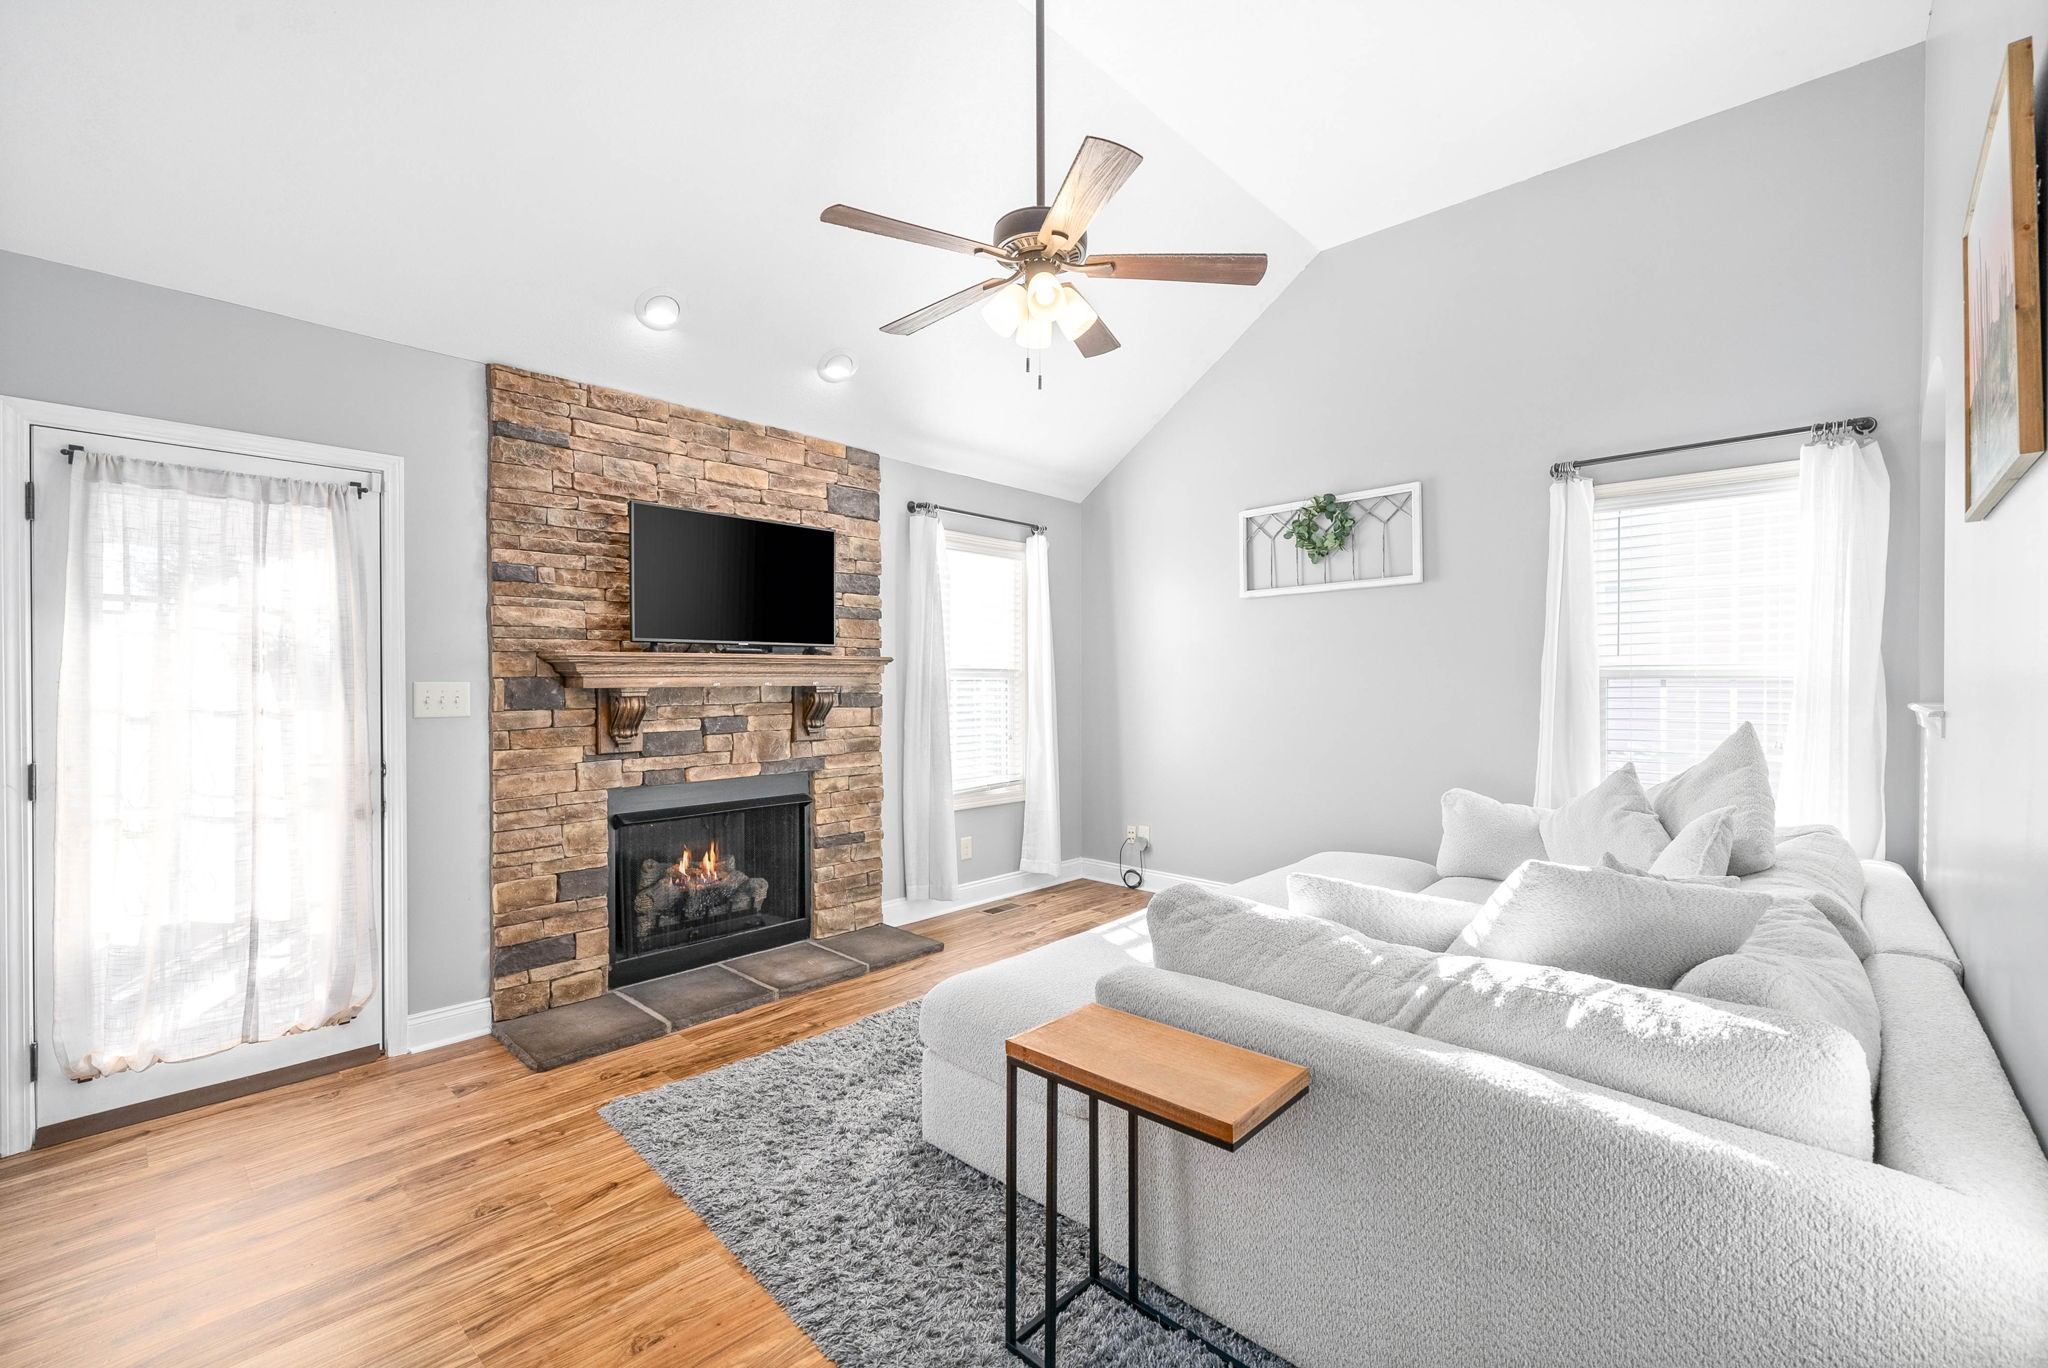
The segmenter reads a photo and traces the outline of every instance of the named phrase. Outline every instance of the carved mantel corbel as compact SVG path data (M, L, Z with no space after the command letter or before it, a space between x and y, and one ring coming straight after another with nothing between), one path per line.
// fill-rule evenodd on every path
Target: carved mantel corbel
M640 733L647 709L648 695L646 690L606 688L598 691L597 750L602 753L639 750L640 746Z

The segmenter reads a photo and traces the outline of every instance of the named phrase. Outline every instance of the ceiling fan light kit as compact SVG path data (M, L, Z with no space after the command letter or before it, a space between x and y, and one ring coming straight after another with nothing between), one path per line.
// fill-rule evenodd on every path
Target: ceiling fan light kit
M1086 233L1092 220L1143 161L1138 153L1113 141L1086 137L1052 202L1013 210L999 218L987 243L841 205L829 206L821 215L822 222L994 260L1008 268L1008 274L973 285L882 326L882 332L910 335L979 301L988 326L1030 351L1050 347L1054 325L1086 357L1100 356L1121 345L1078 289L1060 277L1067 272L1094 277L1257 285L1268 265L1264 254L1144 254L1090 258ZM1037 191L1044 200L1044 0L1038 0L1036 11L1037 71Z

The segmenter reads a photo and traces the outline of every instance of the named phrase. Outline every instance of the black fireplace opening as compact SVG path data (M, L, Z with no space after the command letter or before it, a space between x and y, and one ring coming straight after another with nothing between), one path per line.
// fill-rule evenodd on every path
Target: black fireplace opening
M811 929L812 799L807 774L696 782L613 792L611 807L611 982L616 987L809 938Z

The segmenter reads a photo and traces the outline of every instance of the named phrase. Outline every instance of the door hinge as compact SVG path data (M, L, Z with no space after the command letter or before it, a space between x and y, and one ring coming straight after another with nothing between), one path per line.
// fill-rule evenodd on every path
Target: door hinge
M35 486L32 480L25 483L24 504L24 517L32 522L35 517Z
M39 1070L39 1049L37 1043L31 1042L29 1046L29 1080L32 1084L37 1081Z
M388 811L388 764L380 761L379 786L379 812Z
M27 767L27 777L26 788L28 801L33 802L37 800L37 769L35 763L31 762Z

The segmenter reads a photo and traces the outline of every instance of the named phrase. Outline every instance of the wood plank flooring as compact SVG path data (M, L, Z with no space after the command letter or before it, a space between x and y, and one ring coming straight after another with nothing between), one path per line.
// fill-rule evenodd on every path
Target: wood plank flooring
M601 1104L789 1043L915 998L947 976L1089 928L1143 906L1148 894L1077 881L1024 896L1002 913L958 912L916 926L947 943L935 954L544 1074L529 1072L489 1038L392 1060L0 1161L0 1365L393 1365L422 1368L633 1363L771 1368L828 1363L740 1265L596 1113Z

